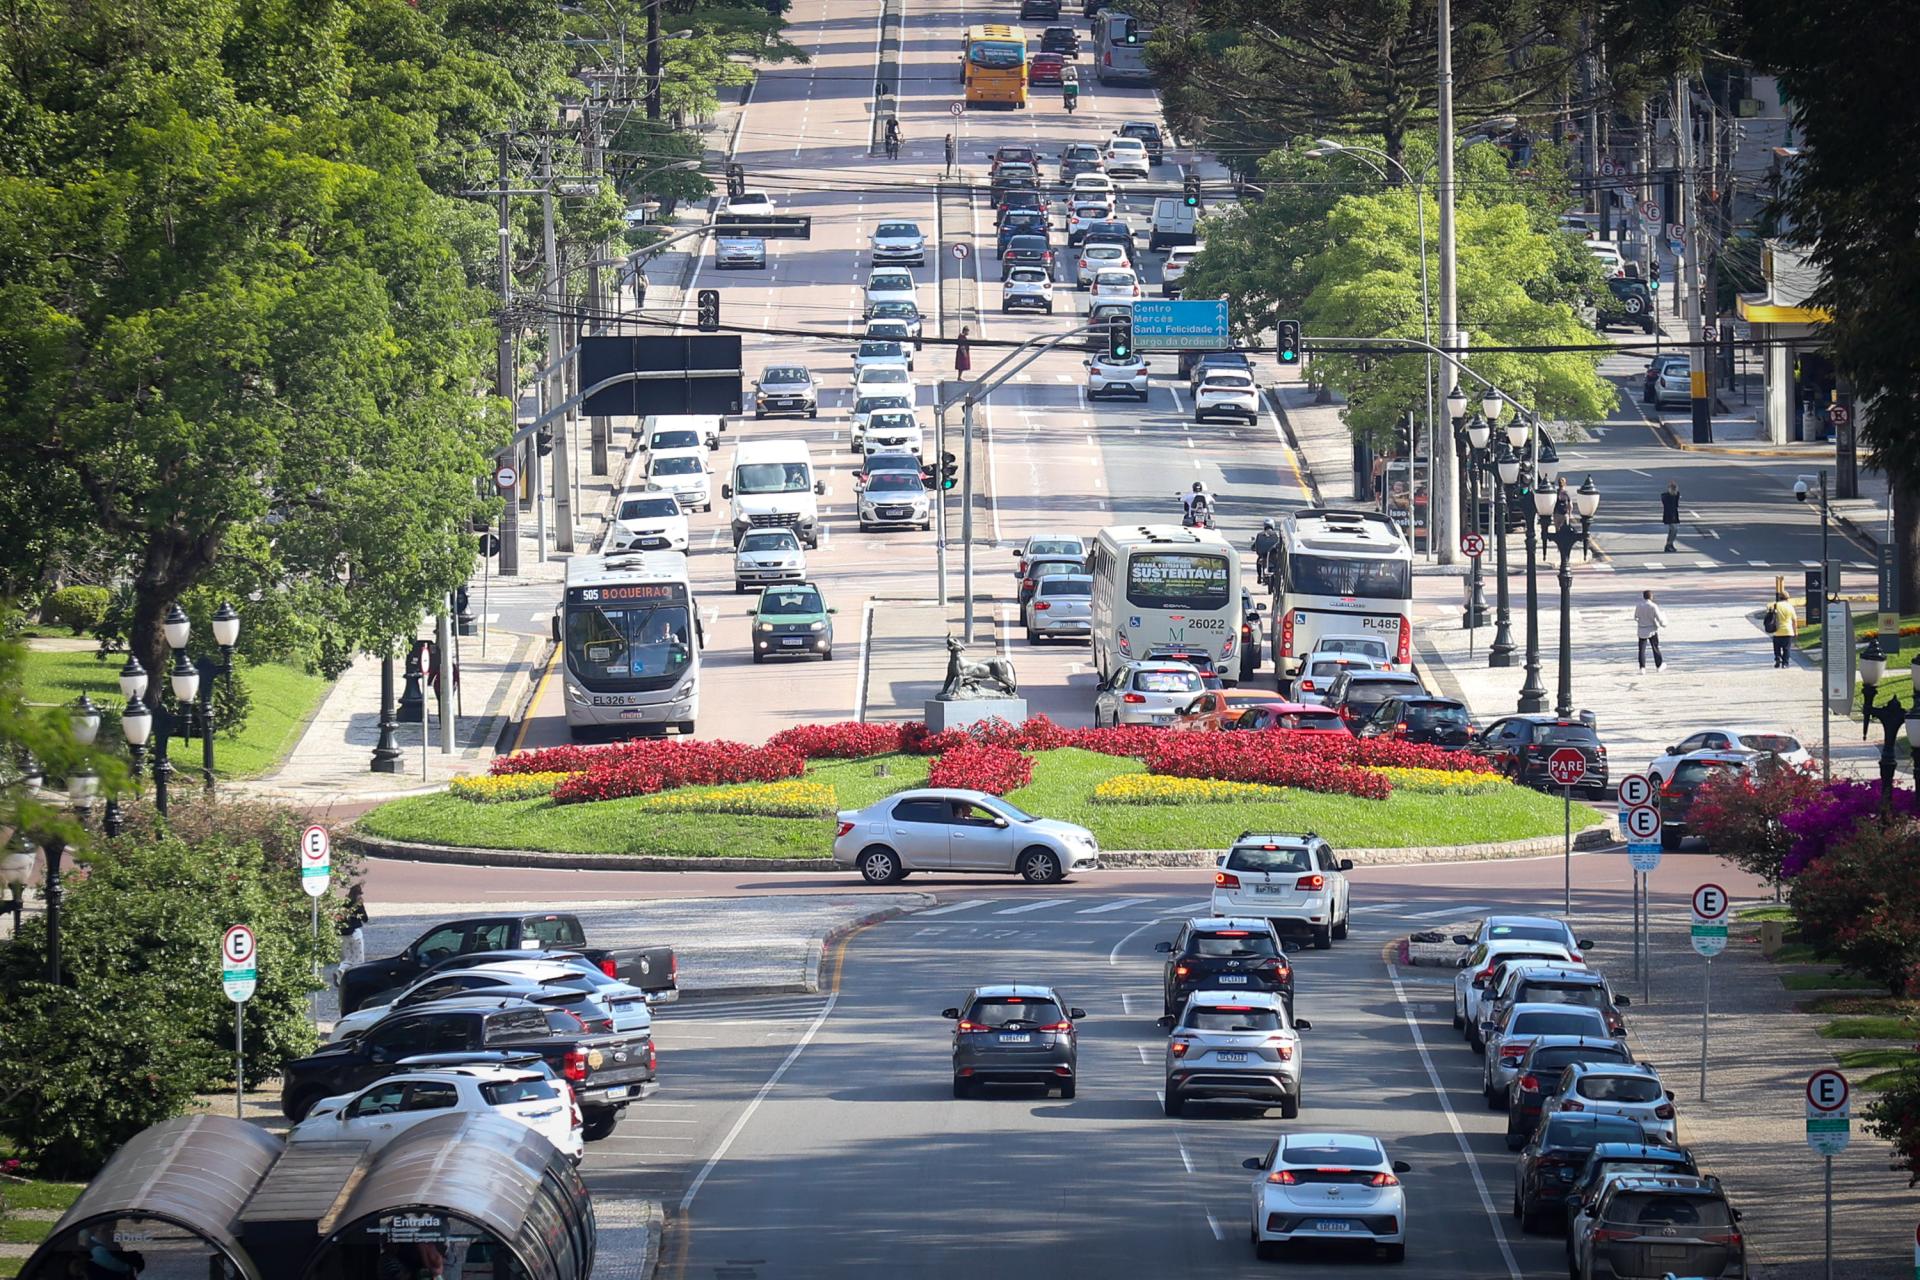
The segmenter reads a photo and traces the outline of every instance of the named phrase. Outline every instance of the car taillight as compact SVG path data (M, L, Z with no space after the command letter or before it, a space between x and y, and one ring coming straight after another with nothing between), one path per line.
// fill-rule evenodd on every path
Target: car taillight
M1307 678L1303 677L1298 683L1299 689L1304 692L1309 692L1315 690L1315 685L1311 678Z
M1408 726L1406 722L1399 722L1394 727L1393 731L1396 736L1402 736L1407 732Z
M1474 980L1478 981L1490 978L1493 972L1493 966L1490 965L1476 974Z
M1325 888L1325 876L1320 874L1300 876L1296 881L1296 889L1308 891L1317 891Z
M563 1064L563 1075L569 1082L584 1083L587 1078L587 1059L584 1051L575 1049L566 1053Z
M990 1026L976 1023L963 1019L957 1023L957 1030L961 1033L974 1033L987 1032L993 1030Z
M1519 1078L1519 1087L1526 1092L1539 1092L1539 1081L1536 1076L1529 1074Z
M1630 1230L1610 1228L1596 1228L1591 1231L1590 1238L1594 1243L1606 1243L1631 1241L1636 1238L1636 1233Z
M1174 1057L1181 1058L1185 1056L1192 1046L1191 1041L1181 1040L1173 1040L1170 1044L1170 1049Z
M1130 692L1123 695L1123 702L1130 704L1143 704L1146 700L1143 695L1136 693Z
M617 967L614 961L610 957L601 959L598 966L605 975L611 978L618 978Z
M1216 872L1214 883L1217 888L1239 889L1241 886L1237 876L1226 872Z
M855 827L855 823L843 820L839 824L836 834L836 838L844 836L852 831Z
M1669 1103L1662 1103L1655 1108L1655 1117L1665 1120L1675 1119L1675 1108Z
M1046 611L1050 610L1051 606L1049 602L1043 600L1035 602L1034 607L1036 611Z
M571 1010L565 1009L559 1010L573 1019L582 1031L588 1031L592 1030L587 1021Z
M1103 63L1108 66L1112 66L1112 56L1110 51L1103 56Z
M1578 1101L1572 1099L1562 1100L1557 1109L1561 1111L1567 1111L1571 1112L1584 1111L1584 1104Z
M1291 1170L1277 1170L1270 1173L1266 1180L1269 1184L1284 1185L1297 1185L1298 1178Z
M1035 586L1035 580L1028 578L1022 580L1021 588L1023 592L1029 592L1033 590Z
M1730 1232L1705 1234L1699 1237L1704 1243L1712 1244L1730 1248L1739 1247L1743 1244L1743 1235L1737 1231Z
M677 985L677 953L670 952L669 971L669 975L670 985ZM850 828L852 824L846 824Z
M649 1040L648 1049L647 1065L650 1072L657 1069L657 1051L655 1045Z
M1681 794L1672 783L1667 783L1662 786L1660 794L1663 798L1668 797L1673 797Z
M1063 1020L1055 1023L1035 1027L1036 1031L1060 1034L1071 1034L1074 1030L1074 1024L1068 1020Z
M1286 1062L1291 1060L1293 1045L1289 1042L1269 1039L1268 1046L1274 1049L1280 1061Z
M1604 758L1607 754L1607 748L1603 745L1598 745L1596 749L1599 756Z
M1190 966L1184 963L1180 963L1175 966L1174 974L1176 978L1182 978L1186 976L1190 973Z
M1377 1187L1399 1186L1399 1179L1391 1172L1377 1172L1370 1181L1370 1185Z
M1255 966L1256 971L1262 971L1280 973L1285 973L1289 970L1289 966L1284 958L1278 957L1272 957L1264 960Z
M1281 621L1281 644L1280 649L1281 655L1289 657L1293 655L1295 620L1294 611L1286 611L1283 615ZM1310 683L1307 688L1311 689Z

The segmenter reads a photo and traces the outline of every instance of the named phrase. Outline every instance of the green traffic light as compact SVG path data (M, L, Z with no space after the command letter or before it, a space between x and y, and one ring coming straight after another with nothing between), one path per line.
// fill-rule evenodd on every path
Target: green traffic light
M942 486L943 491L953 489L957 483L956 477L943 477Z

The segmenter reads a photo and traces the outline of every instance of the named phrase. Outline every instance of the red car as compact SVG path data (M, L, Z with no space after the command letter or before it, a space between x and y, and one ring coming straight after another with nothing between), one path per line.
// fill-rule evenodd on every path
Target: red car
M1333 708L1292 702L1268 702L1249 705L1239 704L1243 709L1222 727L1234 730L1280 731L1329 734L1351 737L1351 732L1345 720Z
M1028 84L1033 85L1048 85L1059 86L1063 83L1065 60L1062 54L1041 52L1031 56L1028 67Z

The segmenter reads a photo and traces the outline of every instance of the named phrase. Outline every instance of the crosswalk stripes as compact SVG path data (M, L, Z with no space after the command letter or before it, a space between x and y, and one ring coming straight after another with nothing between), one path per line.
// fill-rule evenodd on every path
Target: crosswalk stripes
M1049 907L1063 905L1071 901L1070 899L1047 899L1022 904L1002 909L993 913L997 916L1020 914L1041 910Z
M1417 920L1440 918L1466 919L1489 910L1487 904L1464 904L1444 907L1439 909L1407 914L1405 918Z
M912 913L915 919L920 919L950 914L976 907L987 905L990 900L968 900L954 903L925 911Z
M1082 909L1076 912L1077 915L1096 915L1128 909L1139 906L1149 905L1153 900L1149 898L1133 898L1120 900L1098 906Z
M1392 911L1406 904L1402 902L1388 902L1349 908L1349 915L1385 913Z

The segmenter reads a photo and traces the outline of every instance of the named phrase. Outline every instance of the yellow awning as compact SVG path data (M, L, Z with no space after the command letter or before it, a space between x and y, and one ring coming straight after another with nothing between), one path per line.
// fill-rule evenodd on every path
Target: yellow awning
M1751 300L1743 295L1738 298L1738 310L1741 317L1752 323L1760 323L1790 325L1814 325L1830 322L1831 315L1823 308L1781 305L1759 300Z

